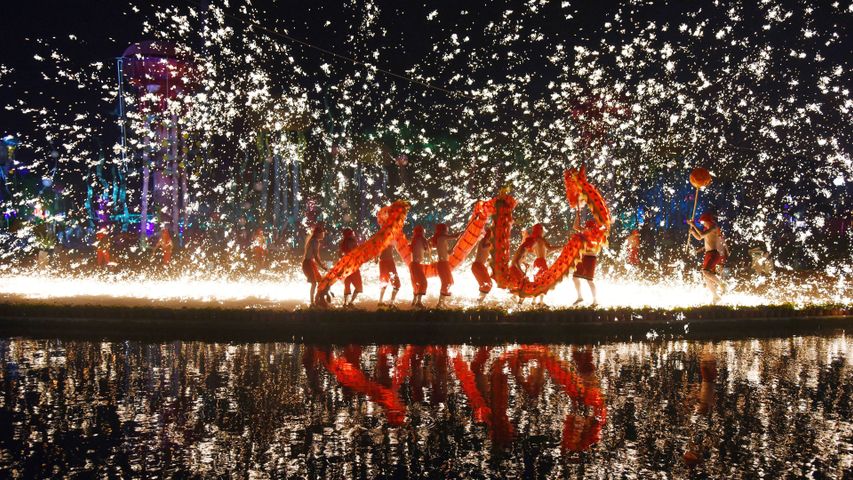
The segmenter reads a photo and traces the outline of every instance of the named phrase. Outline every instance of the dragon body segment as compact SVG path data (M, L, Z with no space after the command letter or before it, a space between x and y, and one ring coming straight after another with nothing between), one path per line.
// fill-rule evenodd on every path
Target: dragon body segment
M470 220L462 234L456 242L448 259L450 265L453 270L465 260L482 236L487 222L492 215L494 200L478 201L475 205ZM411 241L400 229L395 236L395 246L403 261L407 265L412 261ZM425 264L425 274L428 278L438 276L437 263Z
M497 285L522 297L533 297L545 294L552 289L572 271L581 260L584 252L597 250L606 244L611 224L610 214L601 194L586 178L585 168L568 170L564 173L564 181L567 200L572 208L578 209L584 205L589 206L593 219L590 225L579 232L569 235L558 257L547 270L541 272L532 280L523 272L511 264L511 234L513 219L512 213L517 201L510 194L502 193L495 201L495 243L492 259L493 277Z
M332 285L337 281L345 278L357 270L364 263L378 256L391 242L398 232L402 232L402 228L409 209L409 204L401 199L379 210L377 217L380 229L366 241L342 257L325 275L318 284L316 300L325 305L325 297Z
M494 244L492 254L492 275L498 287L506 289L521 297L534 297L547 293L574 270L585 252L597 252L602 246L606 246L612 220L608 209L600 192L587 181L585 168L568 170L563 174L567 201L574 210L587 205L593 218L579 231L569 235L558 257L548 269L538 274L532 279L512 264L511 236L513 221L513 211L517 202L509 193L503 192L494 199L476 202L468 224L453 249L449 258L450 267L454 269L463 262L482 236L490 217L494 226ZM356 270L364 263L376 257L389 245L393 244L407 266L412 258L410 240L403 231L403 225L410 205L404 201L398 201L381 209L377 217L380 229L365 242L341 258L319 283L316 301L321 305L325 304L326 293L335 282L345 278ZM425 266L426 277L438 276L437 265L433 263Z

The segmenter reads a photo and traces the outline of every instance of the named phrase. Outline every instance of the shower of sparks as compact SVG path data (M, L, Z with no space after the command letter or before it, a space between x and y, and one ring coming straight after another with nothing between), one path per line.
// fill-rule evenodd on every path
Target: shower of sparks
M853 263L850 194L853 105L849 59L853 6L844 3L766 1L753 5L706 2L678 3L661 19L662 7L635 0L613 7L593 30L582 31L583 8L570 2L533 1L476 11L408 8L374 1L346 1L338 23L326 19L324 6L304 25L277 18L257 2L212 2L206 13L190 2L154 7L131 1L128 16L139 20L139 36L171 43L194 65L190 85L152 111L160 96L125 85L128 125L125 157L116 139L115 117L109 116L119 95L113 62L73 58L62 45L85 46L84 36L33 40L33 58L48 85L102 94L100 102L36 91L4 107L33 119L39 134L19 134L21 146L36 153L27 170L41 179L45 189L17 189L3 199L2 211L41 217L12 231L0 230L4 267L0 294L32 298L71 297L214 302L291 307L307 301L307 289L296 268L264 280L224 280L245 265L248 253L237 254L239 232L261 225L297 258L310 221L322 219L331 227L327 249L333 250L342 227L353 227L363 240L375 230L374 213L398 197L413 203L407 227L444 221L457 231L464 226L475 200L492 197L508 183L517 199L516 226L545 222L553 243L566 236L572 217L562 192L561 171L584 164L614 213L611 262L625 261L620 246L631 229L652 225L656 248L646 261L660 266L687 255L670 246L682 244L693 200L686 173L697 164L710 168L717 180L700 197L700 209L717 211L733 251L763 246L779 271L806 270L814 274L809 280L736 281L723 302L731 305L849 303ZM142 158L152 157L151 222L177 215L187 228L216 231L199 246L189 243L185 257L203 263L216 242L234 258L225 272L204 276L143 274L90 277L72 268L65 277L28 273L15 263L52 242L44 231L70 232L91 245L94 241L93 199L104 198L108 212L140 214ZM697 274L669 278L615 273L598 281L602 306L680 307L708 303ZM409 52L401 26L413 20L427 24L426 52ZM478 291L463 268L454 287L455 306L471 307ZM570 280L547 295L549 305L566 307L575 300ZM155 199L155 187L179 165L186 184L179 200L177 180ZM0 64L0 87L16 84L14 67ZM334 57L291 40L290 34L339 53ZM491 305L514 308L507 292L494 292ZM151 125L161 121L175 132L157 138ZM326 45L323 39L346 38L340 45ZM409 65L388 66L412 54ZM370 288L363 302L376 298ZM365 283L377 285L370 272Z
M246 308L260 308L278 310L291 310L304 307L308 299L308 285L300 279L272 280L247 279L231 280L190 277L163 279L156 277L91 277L71 278L60 276L16 275L1 277L0 299L14 300L18 299L48 301L71 305L147 305ZM597 282L599 293L599 308L646 308L669 309L707 305L710 298L698 278L693 281L644 282L630 281L620 278L604 278ZM745 285L734 288L725 295L722 305L732 307L788 304L800 306L847 303L853 294L853 287L844 283L821 289L798 281L779 279L771 289ZM459 275L453 289L454 295L447 308L500 308L511 312L534 308L529 301L521 305L507 292L495 289L481 306L478 302L478 285L471 275ZM380 290L376 271L364 271L366 287L356 304L357 309L375 310ZM549 308L570 308L576 297L571 281L562 283L544 298ZM398 307L406 309L411 298L411 289L404 285L397 300ZM587 300L581 307L589 306L590 300L586 286L581 286ZM340 300L343 291L340 285L332 290ZM433 294L437 292L437 279L433 281ZM433 305L437 298L427 297Z

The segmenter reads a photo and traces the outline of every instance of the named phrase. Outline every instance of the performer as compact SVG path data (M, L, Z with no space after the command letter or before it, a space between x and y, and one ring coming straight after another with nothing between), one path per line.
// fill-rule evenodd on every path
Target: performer
M380 274L381 287L378 306L382 307L386 306L394 309L394 302L401 286L400 278L397 272L393 254L393 248L390 244L380 254L378 258ZM389 283L392 287L391 298L387 304L383 302L384 294Z
M441 288L439 300L436 306L438 308L442 307L445 298L450 296L450 288L454 282L452 275L452 271L449 262L449 241L457 239L460 234L449 234L447 224L441 223L436 225L434 234L430 241L431 247L436 249L438 258L437 267L438 272L441 282Z
M344 300L343 298L344 307L353 307L356 298L363 290L362 280L361 276L360 269L356 269L353 273L346 277L344 281ZM340 251L342 257L357 247L357 241L354 232L350 227L343 230L343 238L340 244ZM350 293L353 296L350 298Z
M688 437L687 448L683 455L683 460L691 469L704 461L710 455L706 448L713 436L713 431L709 422L717 403L715 386L718 374L716 357L713 351L707 348L702 353L700 359L700 370L701 382L696 393L695 421L691 428L691 433Z
M414 295L412 303L412 307L423 308L422 297L426 294L427 282L423 267L424 255L430 253L430 246L424 236L424 228L420 225L414 226L413 236L411 242L412 260L409 266L412 286Z
M718 304L720 297L718 290L721 284L716 271L717 266L723 264L728 255L728 251L714 215L708 212L704 212L699 218L699 222L702 226L704 230L700 231L692 222L690 226L691 237L704 242L704 256L701 268L705 281L706 287L712 295L712 304Z
M751 260L751 268L756 274L768 275L772 273L773 263L768 253L763 245L759 244L757 244L748 250Z
M546 257L548 251L560 250L560 247L551 245L544 237L544 227L541 223L537 223L532 228L530 234L525 237L518 249L513 259L513 267L523 271L521 268L521 263L524 257L529 253L533 253L536 257L533 264L534 270L534 279L548 269ZM536 297L534 302L544 306L544 294Z
M724 294L727 290L725 265L727 262L730 252L727 246L724 233L718 226L717 249L721 256L718 266L718 277L720 285L720 293Z
M258 227L255 232L252 245L253 258L256 266L260 267L265 264L267 253L267 238L262 227Z
M627 263L632 266L636 267L640 264L639 258L640 238L640 234L638 230L634 229L630 234L627 240Z
M315 297L317 284L322 278L318 269L328 270L320 258L320 246L325 234L324 223L318 222L313 228L311 233L306 240L302 263L302 269L310 286L310 305L315 307Z
M577 266L573 275L573 281L577 296L576 301L572 304L575 306L580 304L584 301L581 290L581 279L586 280L592 297L591 307L597 307L597 291L594 282L594 278L597 261L597 257L601 250L601 245L597 245L593 247L585 249L580 252L582 256L581 261ZM593 229L600 226L593 220L588 220L585 224L585 228ZM575 218L573 227L575 231L580 231L580 212Z
M492 279L486 266L488 262L492 246L492 229L486 229L483 237L478 244L474 261L470 269L478 282L480 294L478 303L482 304L485 298L492 288Z
M111 240L109 235L109 231L107 227L101 227L96 233L96 263L98 267L107 267L110 262L110 248Z
M510 266L511 270L516 270L512 275L518 274L524 277L530 265L525 261L526 254L526 250L519 247L515 254ZM529 234L526 229L522 229L520 233L521 242L520 245L524 245L529 237Z
M162 255L162 261L163 265L168 265L170 262L172 253L173 245L172 239L168 229L164 226L161 231L160 237L154 249L154 255L156 255L157 251L160 251Z

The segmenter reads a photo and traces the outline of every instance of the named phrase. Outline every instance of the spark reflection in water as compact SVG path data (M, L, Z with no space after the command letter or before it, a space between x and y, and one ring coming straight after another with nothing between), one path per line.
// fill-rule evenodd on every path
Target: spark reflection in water
M645 478L659 473L681 478L694 475L721 478L793 477L842 478L853 469L853 340L841 333L826 337L704 342L682 341L580 345L418 346L414 345L324 346L278 343L245 344L104 342L12 339L0 340L0 477L131 476L207 477L216 476L355 478L398 477L532 477Z

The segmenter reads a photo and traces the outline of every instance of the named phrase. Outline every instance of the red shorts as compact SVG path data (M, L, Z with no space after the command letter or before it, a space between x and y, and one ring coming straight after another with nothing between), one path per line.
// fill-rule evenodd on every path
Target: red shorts
M701 269L705 271L714 272L717 266L723 264L723 258L717 250L709 250L711 251L706 251L704 257Z
M106 266L110 261L110 254L108 250L102 249L97 249L97 265L102 266Z
M401 284L396 268L395 262L393 260L389 261L384 261L380 260L379 266L380 276L380 283L384 286L391 285L395 290L400 288Z
M535 270L534 277L539 276L543 272L547 270L548 268L545 258L539 257L534 262L533 266Z
M577 266L575 271L572 277L584 279L591 281L594 280L595 269L597 261L597 257L593 255L583 255L581 262Z
M304 259L302 265L302 270L306 278L308 283L316 283L320 281L322 277L321 277L316 261L312 259Z
M413 262L409 265L412 287L415 295L426 295L427 282L423 267L423 264Z
M361 275L360 270L357 270L345 278L344 283L344 294L348 296L351 292L351 286L355 293L362 293L363 289L362 279Z
M443 296L450 296L450 287L454 284L451 268L448 261L438 261L437 264L437 269L439 277L441 281L441 290L440 294Z
M491 291L492 285L492 280L489 274L487 267L482 263L478 262L474 262L471 267L471 270L477 281L479 285L479 291L483 293L487 293Z

